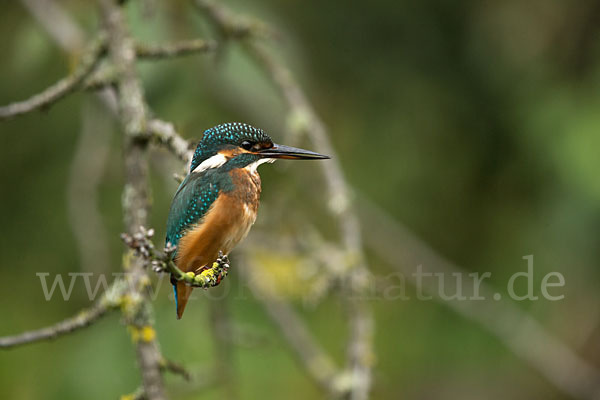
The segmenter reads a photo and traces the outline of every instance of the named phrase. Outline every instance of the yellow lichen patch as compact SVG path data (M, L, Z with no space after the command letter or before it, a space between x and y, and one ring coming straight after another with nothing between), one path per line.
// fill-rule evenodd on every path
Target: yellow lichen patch
M134 400L136 398L136 394L134 393L131 394L123 395L120 396L120 400Z
M188 272L187 271L186 275L191 278L193 279L195 276L194 272L190 272L192 271Z
M210 279L211 279L215 276L216 272L216 268L218 267L218 263L213 263L213 267L209 269L207 269L201 272L200 275L201 275Z
M140 339L145 342L150 342L154 340L156 336L156 332L153 327L149 326L144 326L141 330L140 335Z
M153 327L149 326L144 326L140 328L134 326L130 326L129 329L131 336L133 342L140 342L138 341L146 342L150 342L154 340L156 336L156 332Z

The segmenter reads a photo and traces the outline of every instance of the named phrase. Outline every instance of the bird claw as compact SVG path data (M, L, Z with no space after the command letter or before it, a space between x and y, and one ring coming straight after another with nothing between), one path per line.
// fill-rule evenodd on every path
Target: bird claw
M226 269L230 268L229 267L229 263L230 263L229 259L227 255L224 255L222 251L219 251L219 253L218 257L216 261L219 265Z
M227 255L224 255L222 251L219 251L219 255L216 261L217 267L219 272L217 276L217 280L215 284L212 286L217 286L226 275L227 277L229 266L230 268L230 263L229 259ZM213 266L214 268L214 263Z
M219 257L213 262L212 266L201 270L198 274L194 274L190 272L187 273L194 276L189 275L193 278L196 287L197 286L206 288L209 287L213 287L218 286L224 277L227 276L229 267L229 261L228 257L221 252L219 252Z
M215 273L215 280L212 284L213 287L219 285L222 279L228 274L229 264L229 260L227 255L224 255L222 251L219 251L219 255L217 259L213 264L212 269Z

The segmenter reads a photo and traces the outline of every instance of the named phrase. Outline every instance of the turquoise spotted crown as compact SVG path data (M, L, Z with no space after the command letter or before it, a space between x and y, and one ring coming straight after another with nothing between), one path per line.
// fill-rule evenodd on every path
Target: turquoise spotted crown
M204 161L213 156L221 149L227 146L240 146L243 141L248 140L256 142L271 142L271 139L263 130L244 123L233 122L218 125L205 131L202 139L195 150L190 168L190 172Z

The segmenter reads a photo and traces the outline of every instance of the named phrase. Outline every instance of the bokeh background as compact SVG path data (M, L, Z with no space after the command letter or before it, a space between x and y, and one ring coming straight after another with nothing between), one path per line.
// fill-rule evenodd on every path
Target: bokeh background
M504 294L508 277L526 267L523 255L535 255L535 294L545 273L558 270L565 276L564 300L514 303L591 365L600 365L599 259L600 255L600 1L582 0L575 3L555 0L409 1L231 1L226 2L236 10L262 18L276 28L278 53L297 76L327 126L358 204L369 201L386 211L390 224L400 223L434 249L468 272L492 272L491 287ZM118 234L123 230L120 203L122 182L121 140L116 122L91 94L77 93L49 109L0 123L1 225L0 336L42 327L69 316L91 303L80 280L68 302L57 296L46 302L36 273L119 272L123 247ZM569 399L568 395L476 321L437 301L370 299L376 321L373 399ZM203 130L224 121L244 121L266 129L279 142L288 139L284 104L264 76L233 43L218 53L139 64L146 95L156 115L175 123L186 137L199 139ZM8 399L107 399L134 391L140 381L133 346L117 314L106 317L91 328L53 342L35 344L0 353L0 397ZM325 397L297 363L278 331L235 271L236 256L234 251L232 273L215 293L223 293L238 337L231 353L238 398L304 399ZM0 5L0 104L24 99L71 71L76 57L64 53L17 0ZM250 248L267 232L280 232L285 239L303 233L298 227L309 221L329 236L327 216L318 210L325 190L314 165L282 164L262 168L264 198L257 226L245 246ZM164 354L198 372L223 352L211 342L208 296L191 303L183 320L176 322L168 285L165 280L155 301L157 330ZM214 36L214 31L187 1L131 1L127 8L133 34L142 42ZM315 300L293 284L287 293L324 348L342 364L346 335L345 316L338 298L326 294ZM151 220L161 244L170 200L177 184L171 177L181 166L162 150L152 154L154 202ZM96 8L85 1L59 1L90 36L98 26ZM223 387L210 387L195 391L177 377L166 378L175 398L223 398ZM367 248L373 274L383 279L395 270ZM261 253L262 263L285 280L286 263Z

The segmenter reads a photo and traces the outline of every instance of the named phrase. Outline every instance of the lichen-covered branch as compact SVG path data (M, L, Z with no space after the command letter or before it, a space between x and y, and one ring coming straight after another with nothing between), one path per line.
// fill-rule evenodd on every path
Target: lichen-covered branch
M112 0L100 0L102 18L108 37L108 51L110 60L120 72L116 86L117 90L120 120L125 136L124 150L125 158L125 186L123 196L124 221L128 231L133 232L146 223L149 210L149 196L147 146L147 140L142 138L146 128L146 108L141 87L135 69L136 54L133 40L129 34L121 8ZM127 278L130 290L131 308L125 312L126 320L133 332L153 332L152 310L147 288L149 281L142 257L129 253ZM136 343L137 357L142 376L142 385L145 396L150 400L161 400L166 398L161 369L162 357L154 334L140 334Z
M181 137L177 132L172 123L157 119L153 119L148 122L147 129L151 135L151 139L164 146L170 151L179 159L187 165L191 162L193 151L189 142Z
M0 107L0 120L9 118L28 113L41 108L47 108L69 94L81 89L92 89L97 90L116 83L121 71L110 63L104 66L95 72L104 52L106 43L104 34L99 34L92 42L89 47L83 54L79 64L72 73L41 92L24 101L16 102ZM173 58L187 55L204 53L216 50L216 42L210 40L195 39L184 41L161 44L135 44L136 55L141 59L160 59Z
M350 337L348 341L347 367L352 378L352 388L348 397L353 400L368 400L371 383L371 370L374 358L374 352L372 348L374 322L370 308L362 299L361 293L366 289L368 272L364 260L359 220L351 206L351 198L341 166L337 161L336 153L328 138L328 134L324 125L318 117L301 89L287 68L281 64L259 44L255 42L249 42L245 44L249 52L259 63L278 88L288 104L291 119L305 123L293 126L300 133L306 134L318 149L331 156L333 162L320 165L327 184L329 196L329 209L332 215L337 221L346 253L347 269L343 279L344 297L349 318Z
M51 39L65 52L71 54L75 54L79 52L85 40L85 35L83 30L62 6L60 2L41 0L21 0L21 2L31 15L45 30ZM112 87L107 87L102 90L95 93L96 95L111 113L116 113L117 106L115 93ZM86 78L82 84L85 87Z
M216 42L210 40L196 39L160 44L147 44L135 43L136 59L141 60L153 60L170 59L183 56L207 53L216 50ZM112 63L105 63L86 78L82 86L82 90L98 90L110 87L116 84L120 72Z
M27 113L44 107L48 107L62 98L67 95L78 89L83 81L92 73L101 58L104 48L104 35L100 34L93 40L88 49L84 52L78 65L75 69L72 74L60 80L40 93L33 96L26 100L12 103L8 105L0 107L0 119L5 119Z
M133 232L146 223L149 202L147 150L149 142L156 142L168 149L184 162L189 162L192 154L188 143L177 134L172 124L158 120L148 120L145 101L135 68L136 59L162 59L207 52L215 50L215 41L193 40L158 45L136 44L128 34L122 11L114 0L100 0L103 20L107 34L99 35L92 52L86 52L80 64L73 74L42 93L24 102L12 104L1 109L5 117L21 114L52 104L73 91L86 88L103 89L102 96L112 111L118 110L125 137L126 184L123 196L124 218L128 231ZM166 399L161 372L166 371L178 373L189 379L189 374L182 367L163 358L160 353L152 320L152 311L147 292L149 281L146 271L146 259L132 251L125 259L126 276L119 302L136 346L143 384L134 397L153 399ZM109 310L107 303L102 302L84 313L45 329L2 339L5 347L53 338L91 324ZM165 263L165 270L191 285L203 287L214 286L216 279L220 280L227 272L227 260L224 256L217 265L201 274L192 277L179 270L172 261ZM51 28L51 24L40 11L40 3L33 0L22 0L44 26ZM95 68L106 51L109 57L99 72ZM63 44L65 37L56 34L57 30L49 29L53 38ZM55 9L65 18L69 18L57 4ZM67 51L76 51L70 44L64 47ZM114 92L113 86L118 96L103 96ZM116 284L109 291L113 294Z

